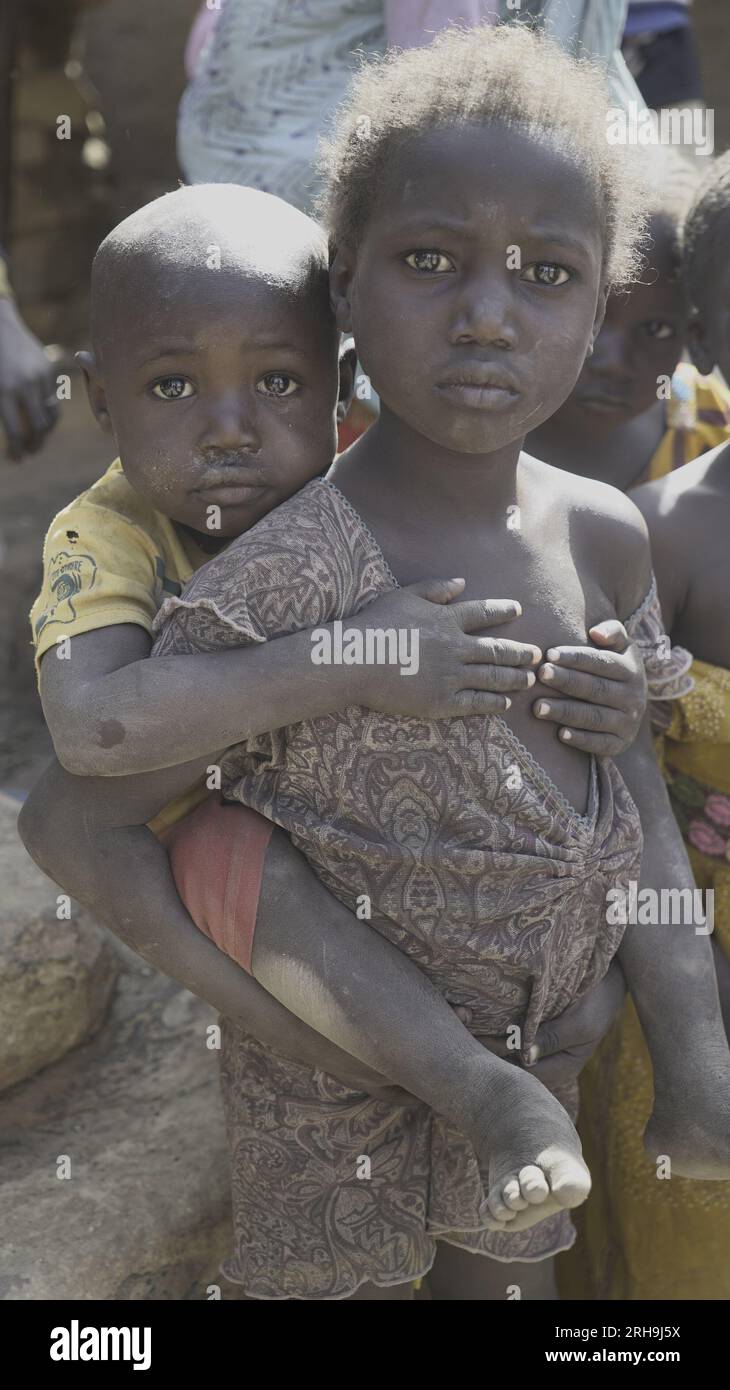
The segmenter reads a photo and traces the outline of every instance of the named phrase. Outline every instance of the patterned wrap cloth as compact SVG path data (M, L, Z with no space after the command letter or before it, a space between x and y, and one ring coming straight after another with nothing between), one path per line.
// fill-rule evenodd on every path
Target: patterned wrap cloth
M523 1051L529 1047L542 1020L554 1017L603 977L624 929L606 923L606 891L638 876L642 839L637 811L612 761L592 760L587 814L579 816L503 720L495 716L426 720L391 717L354 705L341 712L299 723L230 748L222 761L223 792L284 827L327 887L354 912L359 895L370 896L373 927L415 960L451 1003L471 1009L473 1033L504 1036L510 1023L521 1025ZM345 1298L366 1280L383 1286L417 1279L432 1266L436 1237L501 1260L539 1260L571 1245L572 1217L562 1212L517 1235L486 1230L482 1212L484 1193L476 1155L468 1139L424 1104L402 1109L353 1091L331 1076L293 1062L223 1021L222 1080L232 1162L235 1250L222 1271L257 1298ZM157 616L154 655L207 651L259 641L353 614L398 584L363 521L333 484L316 479L197 572L181 596L168 598ZM663 679L668 665L654 584L628 625ZM576 1092L559 1096L575 1117ZM370 1180L357 1176L364 1156L370 1159Z

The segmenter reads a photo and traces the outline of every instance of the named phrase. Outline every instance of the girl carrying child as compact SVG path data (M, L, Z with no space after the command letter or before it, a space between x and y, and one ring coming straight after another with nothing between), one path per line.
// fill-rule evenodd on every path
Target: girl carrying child
M560 648L573 652L596 622L621 619L649 657L661 626L644 525L636 509L614 489L557 470L522 452L525 434L553 414L572 389L601 324L608 289L632 271L641 197L625 154L605 143L605 89L595 70L566 58L549 42L519 28L449 33L427 48L365 67L343 109L326 160L333 297L341 330L354 333L359 355L382 401L381 419L332 467L203 567L180 597L168 598L158 614L156 655L208 651L262 640L348 615L438 565L466 578L466 598L502 590L518 595L522 611L506 629L548 653L533 688L516 691L506 714L417 721L353 706L234 746L222 758L224 793L284 827L326 885L353 911L366 899L373 929L412 958L452 1005L469 1011L471 1032L496 1037L519 1029L522 1061L528 1061L537 1028L598 981L619 948L654 1063L656 1102L646 1139L651 1154L670 1153L677 1172L714 1179L730 1174L728 1059L708 938L655 923L625 935L607 922L607 893L639 877L642 827L645 840L640 882L657 888L692 884L646 731L617 766L578 750L551 729L551 691L560 690ZM569 1118L518 1069L508 1088L497 1074L468 1137L425 1105L394 1106L362 1096L226 1025L222 1074L232 1156L236 1250L224 1271L257 1298L397 1297L429 1268L435 1297L489 1299L516 1281L532 1297L553 1297L551 1257L574 1239L568 1209L584 1199L589 1183ZM252 973L274 996L324 1034L362 1050L356 982L313 975L292 921L272 918L253 937ZM187 875L206 870L187 841ZM599 669L601 652L583 653L584 671ZM559 1097L575 1116L575 1095Z

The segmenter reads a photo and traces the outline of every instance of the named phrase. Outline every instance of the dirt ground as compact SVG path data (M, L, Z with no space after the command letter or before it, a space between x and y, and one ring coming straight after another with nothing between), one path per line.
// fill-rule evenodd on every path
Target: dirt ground
M85 79L74 98L62 69L50 71L30 62L19 80L18 172L11 244L18 296L32 326L48 340L72 349L84 345L87 271L96 241L120 216L173 185L177 174L174 150L175 111L183 83L182 50L196 0L103 0L84 11L75 43L82 50ZM0 785L22 794L29 787L52 752L36 693L27 614L40 584L42 539L53 514L101 473L114 456L113 445L98 430L89 415L81 379L74 376L70 400L62 404L61 422L41 453L17 467L0 460L0 627L5 636L0 667ZM726 0L696 0L695 11L707 102L715 109L716 152L730 146L730 90L726 81L730 57L730 13ZM102 110L112 157L109 168L93 177L79 164L78 148L48 150L46 122L73 100Z

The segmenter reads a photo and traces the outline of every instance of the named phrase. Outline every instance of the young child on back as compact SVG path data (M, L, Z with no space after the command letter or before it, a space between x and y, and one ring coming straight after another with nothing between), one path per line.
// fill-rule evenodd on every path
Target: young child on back
M114 428L121 456L100 481L56 517L46 543L44 588L32 612L44 706L60 757L79 777L54 768L27 801L20 821L23 836L37 860L152 962L204 996L260 1041L362 1093L417 1102L370 1067L298 1020L195 927L176 895L166 852L144 823L171 798L186 793L153 822L159 832L201 797L201 777L221 749L276 727L352 705L432 717L506 710L509 690L530 688L537 649L529 643L470 635L520 611L510 599L446 605L463 589L463 580L430 582L372 600L365 618L349 617L350 630L411 628L419 634L419 670L406 680L390 665L317 667L309 631L250 647L148 662L154 612L204 560L327 467L334 449L339 337L329 305L326 242L317 226L279 201L247 190L219 186L178 191L136 214L107 238L95 261L92 290L93 352L84 359L92 405L103 428ZM286 836L240 806L214 821L201 885L215 897L228 881L216 872L233 850L239 880L231 933L212 932L231 957L250 966L250 924L269 909L298 919L299 935L345 953L381 1012L385 1064L392 1053L410 1059L409 1076L422 1098L463 1123L481 1114L485 1051L414 962L363 924L353 943L351 912L326 890ZM583 674L582 696L551 719L572 732L578 747L619 752L634 736L643 680L635 653L602 653L601 680ZM306 610L322 635L317 562L300 572L294 612ZM597 643L627 645L610 622L591 629ZM503 1063L511 1083L519 1073Z
M646 170L651 182L649 233L638 283L609 296L604 322L591 354L569 398L556 414L528 435L528 448L546 461L574 473L608 482L624 491L665 474L730 437L730 393L717 375L704 376L683 357L689 338L689 307L681 278L681 224L697 185L698 174L670 148L652 152Z
M671 637L693 653L693 689L668 707L657 708L658 722L664 725L663 756L672 808L682 833L698 887L714 892L713 946L726 1028L730 1031L730 636L727 620L727 594L730 587L730 441L637 490L633 497L648 525L663 614ZM634 1012L629 1008L610 1044L588 1067L588 1087L581 1087L597 1189L595 1211L583 1229L581 1287L605 1298L730 1299L730 1188L677 1178L659 1185L635 1138L651 1106L651 1069ZM730 154L718 160L699 188L684 225L683 284L691 310L690 344L696 366L706 377L717 367L730 379L730 349L726 329L730 305L730 273L725 252L730 236Z
M229 749L222 760L224 792L284 826L321 878L352 911L366 898L376 931L417 962L444 998L470 1010L473 1032L502 1035L517 1024L528 1050L537 1027L602 975L623 934L606 921L606 893L639 874L640 812L646 838L642 883L692 882L645 733L616 769L572 748L533 715L558 679L552 646L584 644L589 623L623 618L649 643L660 629L645 531L638 512L613 489L567 476L521 451L527 420L538 425L569 395L601 321L606 289L629 262L637 208L629 177L605 143L600 80L533 36L519 31L449 36L432 47L364 70L342 115L331 154L328 220L333 245L332 286L341 329L354 332L358 353L382 401L379 421L336 464L199 571L182 596L166 600L156 620L158 657L209 652L355 613L373 597L411 582L434 552L464 570L467 600L499 583L518 589L522 612L505 630L549 651L534 690L516 692L506 716L408 720L353 706ZM433 1238L506 1262L544 1261L571 1241L568 1209L586 1195L587 1179L574 1130L525 1073L475 1054L461 1125L450 1104L383 1113L244 1037L230 1042L226 1060L238 1238L230 1273L257 1297L346 1297L362 1282L398 1286L419 1275L434 1259ZM668 938L660 923L629 934L620 949L655 1062L656 1107L646 1140L652 1152L671 1152L676 1170L707 1177L728 1175L728 1059L708 941L687 931ZM255 978L315 1027L361 1047L358 1027L383 1015L334 954L320 966L285 914L256 923L251 962ZM451 1250L448 1278L482 1298L495 1288L488 1261L471 1264ZM407 1057L395 1079L427 1099ZM375 1038L367 1061L384 1058L393 1031ZM372 1165L368 1187L357 1183L358 1154ZM372 123L366 140L356 134L362 110ZM508 254L520 245L519 271Z

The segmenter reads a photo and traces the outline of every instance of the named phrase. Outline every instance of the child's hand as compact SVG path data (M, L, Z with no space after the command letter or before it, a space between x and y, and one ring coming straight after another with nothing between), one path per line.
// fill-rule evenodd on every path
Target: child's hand
M574 1083L623 1007L627 991L624 976L619 964L614 959L602 980L553 1019L546 1021L538 1029L528 1070L551 1090ZM481 1036L479 1040L491 1051L504 1059L520 1064L519 1053L507 1049L503 1039ZM468 1011L457 1007L456 1012L465 1024L469 1025Z
M643 661L636 645L630 642L625 629L619 621L610 620L590 628L589 635L601 650L580 646L563 646L547 650L547 662L538 671L538 679L569 698L541 698L532 706L536 717L561 724L557 737L571 746L589 753L616 757L630 747L638 733L647 704L647 686Z
M535 683L534 669L543 654L537 646L512 640L474 636L476 632L511 621L522 612L516 600L477 600L454 602L466 585L463 579L424 581L383 595L347 622L347 627L357 627L362 631L388 628L404 634L403 658L399 663L380 663L361 667L361 703L387 714L434 718L505 712L511 703L506 692L526 689Z

